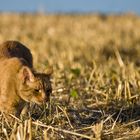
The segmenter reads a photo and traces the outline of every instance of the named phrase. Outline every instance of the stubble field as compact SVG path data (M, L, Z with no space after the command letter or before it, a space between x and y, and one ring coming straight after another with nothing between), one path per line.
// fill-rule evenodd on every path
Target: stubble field
M32 114L32 118L27 117L25 120L15 118L12 125L8 124L1 114L0 131L0 139L3 140L7 139L16 140L40 140L73 139L71 140L82 139L111 140L134 140L140 138L140 54L140 17L133 15L122 15L118 16L90 15L44 15L36 14L32 15L22 14L0 14L0 42L8 40L17 40L29 47L33 55L35 70L43 72L48 66L53 66L53 73L52 78L53 92L49 103L42 109L37 106L33 106L28 114Z

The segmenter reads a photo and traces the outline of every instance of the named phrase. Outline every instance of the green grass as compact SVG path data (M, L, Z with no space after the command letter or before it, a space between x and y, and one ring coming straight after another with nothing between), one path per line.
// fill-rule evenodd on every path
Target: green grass
M100 15L59 15L55 16L51 15L36 15L0 14L0 42L7 40L19 40L30 48L34 58L34 67L39 71L45 71L46 67L50 65L53 66L54 72L52 78L53 92L51 96L50 102L43 110L36 106L32 108L29 112L34 114L31 120L28 116L24 121L15 119L15 120L11 126L5 121L3 116L1 116L0 131L1 139L19 139L25 140L30 139L38 140L42 139L46 140L51 139L84 139L122 140L139 139L140 137L140 84L140 17L133 15L108 16Z

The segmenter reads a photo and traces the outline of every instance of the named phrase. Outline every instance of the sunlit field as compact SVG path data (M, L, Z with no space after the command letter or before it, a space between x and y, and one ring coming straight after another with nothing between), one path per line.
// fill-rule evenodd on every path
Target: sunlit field
M32 52L34 60L34 67L37 71L44 72L46 68L52 66L53 70L52 80L53 92L51 96L50 101L45 107L39 107L33 104L29 111L29 115L24 118L16 118L13 116L13 122L9 124L3 115L1 113L0 130L0 139L3 140L32 140L57 140L67 139L74 140L84 139L107 140L134 140L140 138L140 54L140 18L137 16L128 14L115 16L95 15L44 15L36 14L32 15L20 14L0 14L0 42L8 40L18 40L27 46Z

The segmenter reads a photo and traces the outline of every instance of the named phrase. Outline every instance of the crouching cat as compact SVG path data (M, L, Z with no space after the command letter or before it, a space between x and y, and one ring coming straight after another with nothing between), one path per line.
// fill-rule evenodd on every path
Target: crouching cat
M4 112L7 114L11 113L19 117L21 113L27 102L33 102L39 105L43 104L44 103L48 100L49 100L50 93L52 92L52 88L51 84L50 79L51 72L46 73L38 73L33 70L33 66L32 55L29 49L20 43L16 41L8 41L0 45L0 96L0 111Z

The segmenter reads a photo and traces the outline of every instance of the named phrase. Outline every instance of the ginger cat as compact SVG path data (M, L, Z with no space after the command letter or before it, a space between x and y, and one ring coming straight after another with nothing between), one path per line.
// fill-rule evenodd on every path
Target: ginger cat
M35 72L32 67L33 66L32 61L32 55L29 49L20 43L16 41L8 41L0 45L0 94L0 111L7 113L11 113L19 117L21 112L28 101L29 102L33 102L39 105L40 105L46 102L49 98L51 91L52 93L52 88L50 80L50 77L51 73L44 74Z

